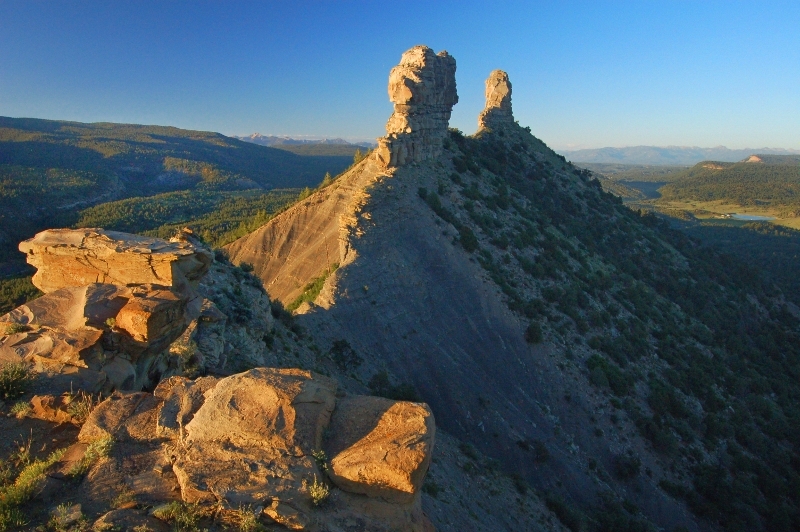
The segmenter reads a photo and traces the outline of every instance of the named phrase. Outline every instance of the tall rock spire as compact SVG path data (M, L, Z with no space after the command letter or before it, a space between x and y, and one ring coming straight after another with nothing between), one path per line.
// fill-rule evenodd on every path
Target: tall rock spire
M490 129L500 127L505 124L514 124L511 100L512 86L507 73L501 70L494 70L490 74L486 81L486 101L485 108L480 114L478 119L479 129Z
M387 167L393 167L434 158L441 154L443 141L446 136L452 108L458 101L455 78L456 60L445 51L435 54L429 47L420 45L412 48L403 54L399 64L390 71L388 87L389 97L394 104L394 111L386 126L387 136L378 139L377 161Z

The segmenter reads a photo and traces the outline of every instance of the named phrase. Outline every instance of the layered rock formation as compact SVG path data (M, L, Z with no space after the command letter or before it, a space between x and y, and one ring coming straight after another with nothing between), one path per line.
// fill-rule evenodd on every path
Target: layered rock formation
M79 230L60 229L45 231L20 244L30 263L38 268L33 281L46 294L0 317L0 332L13 332L0 337L0 363L26 362L36 371L49 377L46 386L48 393L83 390L93 392L116 389L135 390L154 385L162 376L182 371L190 358L170 355L171 345L184 334L186 347L202 341L207 358L198 362L207 367L218 365L225 346L215 342L213 329L227 320L213 304L198 293L198 282L208 271L213 257L207 249L180 238L168 241L97 229ZM203 358L203 353L190 353L195 359Z
M444 51L435 54L428 46L415 46L403 54L399 64L390 71L388 87L389 97L394 104L394 111L386 126L387 136L379 139L376 154L379 162L388 168L435 158L441 154L443 141L447 134L452 107L458 102L455 77L456 66L455 59Z
M485 92L486 102L485 107L478 117L479 130L496 128L515 123L512 111L511 99L512 87L511 83L506 72L499 70L494 70L490 74L486 81L486 87Z
M114 394L94 410L78 436L83 445L111 436L118 444L113 458L101 464L88 476L120 484L115 489L132 491L138 504L158 504L176 496L188 503L212 504L234 509L248 504L271 521L296 530L349 530L354 522L362 530L431 530L420 506L420 490L433 448L436 427L427 405L367 397L340 397L336 380L303 370L259 368L221 379L205 378L192 381L176 376L160 383L153 393ZM329 486L331 494L323 501L313 501L310 491L313 484ZM331 490L326 471L339 490ZM351 464L342 474L342 461Z
M38 233L35 237L20 243L19 250L26 254L27 262L38 269L32 280L33 284L46 293L66 287L82 286L94 283L121 285L158 285L180 290L187 281L193 284L207 272L212 259L210 253L186 242L178 241L169 242L159 239L100 229L53 229Z

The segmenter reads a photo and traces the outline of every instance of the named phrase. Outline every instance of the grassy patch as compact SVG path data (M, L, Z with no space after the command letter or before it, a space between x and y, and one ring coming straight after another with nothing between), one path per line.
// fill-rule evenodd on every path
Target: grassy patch
M24 526L27 522L19 507L30 499L33 494L38 483L43 477L48 468L60 459L65 450L60 450L52 453L44 460L35 460L23 467L16 479L12 484L0 488L0 531L4 531L14 527Z
M330 275L337 270L339 265L338 263L335 263L323 271L321 275L315 278L305 286L302 293L294 300L286 306L286 310L293 313L303 302L313 302L317 298L323 287L325 282Z
M14 399L24 394L30 383L36 376L25 363L8 363L0 367L0 396L3 399Z

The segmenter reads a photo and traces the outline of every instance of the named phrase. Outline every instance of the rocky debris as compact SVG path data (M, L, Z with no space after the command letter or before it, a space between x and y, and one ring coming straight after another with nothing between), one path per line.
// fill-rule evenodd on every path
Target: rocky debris
M30 401L31 409L29 416L34 418L57 423L73 422L73 417L68 410L72 397L68 395L64 395L60 397L55 397L51 395L34 395Z
M18 249L27 254L27 262L38 269L32 280L33 284L47 294L61 288L81 286L97 283L127 286L151 284L178 289L187 281L191 283L200 279L208 269L212 259L210 252L180 240L169 242L159 239L100 229L51 229L39 233L34 237L21 243Z
M426 404L398 402L378 397L354 396L339 401L329 429L333 435L326 448L331 458L331 478L336 485L345 490L395 502L411 502L421 487L425 474L428 468L435 437L435 426L432 413Z
M199 315L178 341L195 349L194 359L197 366L212 371L240 371L247 367L276 365L277 361L274 354L267 346L267 341L274 328L274 319L271 312L270 300L259 279L224 260L213 262L209 271L200 281L197 289L203 300Z
M127 488L136 502L158 505L173 499L225 508L263 508L263 519L293 530L344 530L347 523L359 523L360 529L423 531L429 524L420 507L420 487L433 449L434 420L426 405L369 397L339 397L337 381L300 369L259 368L220 379L208 377L194 380L174 376L161 382L152 393L116 393L93 410L77 438L82 445L110 436L116 443L112 458L99 462L87 476L88 483L113 483L115 479ZM357 453L364 452L355 468L368 473L361 482L341 483L341 491L333 489L327 499L313 502L310 485L329 485L325 473L337 469L325 460L324 448L340 449L336 456L354 458ZM385 457L378 452L383 445Z
M456 60L445 51L436 54L426 46L415 46L403 54L399 64L390 71L388 87L389 97L394 104L394 111L386 126L387 136L379 139L376 151L378 161L385 166L394 167L435 158L442 153L443 140L447 135L452 108L458 101L455 78Z
M495 128L514 123L511 100L512 86L507 73L501 70L494 70L490 74L486 81L486 91L485 89L486 102L484 110L480 114L478 120L479 130Z

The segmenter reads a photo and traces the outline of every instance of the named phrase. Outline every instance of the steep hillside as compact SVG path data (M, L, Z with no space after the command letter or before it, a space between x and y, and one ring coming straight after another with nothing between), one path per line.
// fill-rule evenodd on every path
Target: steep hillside
M250 235L228 246L233 262L251 262L270 294L287 304L299 302L297 321L320 342L350 347L340 366L357 383L397 394L417 394L431 405L439 427L498 463L523 486L533 485L566 527L575 530L723 529L728 530L795 530L800 524L797 489L800 484L799 450L800 348L796 307L786 304L775 287L762 286L756 273L674 232L653 216L631 212L586 173L572 166L513 121L508 76L496 70L487 81L487 106L472 137L446 129L451 107L456 101L453 58L419 46L407 52L390 75L389 94L395 106L385 137L370 157ZM489 475L480 461L468 466L471 476Z

